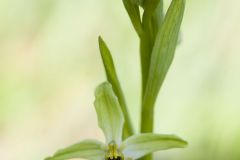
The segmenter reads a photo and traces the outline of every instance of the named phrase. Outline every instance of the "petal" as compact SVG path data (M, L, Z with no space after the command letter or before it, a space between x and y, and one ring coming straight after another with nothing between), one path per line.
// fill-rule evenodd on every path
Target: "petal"
M105 82L98 86L95 92L95 98L96 98L94 103L96 110L98 118L98 122L99 126L103 131L106 138L107 144L111 143L113 141L119 145L121 143L124 120L123 114L120 107L118 100L113 91L111 84L107 82Z
M68 147L64 149L58 151L51 157L46 158L45 160L65 160L75 158L84 158L90 160L103 160L105 156L105 148L106 148L104 144L98 141L94 140L85 140L81 142Z
M135 159L139 158L156 151L169 149L174 148L184 148L187 144L187 142L176 136L172 135L165 135L157 134L147 133L145 134L141 134L132 136L124 141L121 147L122 151L125 156L125 157L129 157Z

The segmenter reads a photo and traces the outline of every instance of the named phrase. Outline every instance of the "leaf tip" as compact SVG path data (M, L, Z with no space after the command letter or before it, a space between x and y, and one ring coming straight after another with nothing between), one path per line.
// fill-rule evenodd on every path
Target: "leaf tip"
M185 140L177 136L176 136L178 140L181 144L181 148L186 148L188 146L188 142Z
M101 36L99 35L98 37L98 41L101 42L103 42L103 40Z

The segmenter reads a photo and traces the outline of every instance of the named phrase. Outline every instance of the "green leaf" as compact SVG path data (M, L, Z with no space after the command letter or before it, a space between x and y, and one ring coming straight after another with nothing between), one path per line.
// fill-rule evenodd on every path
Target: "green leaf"
M103 131L106 139L107 144L111 143L113 141L117 143L118 144L120 144L122 139L122 133L124 121L124 118L118 100L113 91L111 84L107 82L104 82L98 86L95 92L95 101L94 103L96 110L98 118L98 122L99 126Z
M140 14L139 7L137 2L133 2L133 0L123 0L123 3L125 7L126 11L127 11L129 16L134 28L135 28L136 31L139 36L142 34L143 30L142 31L141 19Z
M161 0L143 0L145 1L141 3L143 3L143 5L145 13L150 14L154 13L154 12L158 5L160 1L163 1Z
M168 10L160 29L157 34L155 43L153 48L149 73L147 83L143 100L142 109L142 120L143 118L141 129L142 132L152 132L153 128L153 108L159 91L165 78L169 68L172 62L174 57L174 53L177 45L178 37L181 24L184 12L185 4L185 0L172 0L171 4Z
M85 158L89 160L95 160L104 159L105 155L105 148L106 148L104 144L98 141L94 140L85 140L81 142L68 147L57 152L51 157L46 158L45 160L63 160L75 158Z
M150 41L151 43L155 42L155 38L162 22L163 20L164 15L163 12L163 0L145 0L144 6L144 10L142 23L144 32L148 35L149 35Z
M163 3L163 0L160 0L156 8L154 13L153 13L151 21L152 21L152 27L154 35L154 39L155 39L158 32L164 19Z
M125 121L124 128L124 132L123 137L126 138L130 136L134 133L132 125L129 114L128 112L126 103L123 92L120 85L114 64L113 59L109 50L106 44L100 36L99 38L99 47L105 70L107 77L108 82L110 82L116 95L118 98L122 111L124 115Z
M165 135L149 133L147 133L143 134L135 135L129 138L124 141L121 147L122 151L125 156L130 157L134 159L137 159L153 152L163 150L175 148L182 148L186 147L187 143L187 142L176 136L172 135Z
M146 0L145 3L145 9L144 9L142 25L144 31L140 38L140 51L141 59L142 79L142 96L144 95L148 76L149 74L149 70L152 52L157 33L162 23L163 19L163 0L156 0L152 1L150 0Z

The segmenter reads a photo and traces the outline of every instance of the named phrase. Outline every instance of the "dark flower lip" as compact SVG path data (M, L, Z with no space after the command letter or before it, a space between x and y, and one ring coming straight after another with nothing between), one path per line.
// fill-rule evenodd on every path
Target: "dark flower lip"
M118 155L116 159L115 157L112 159L110 157L106 159L108 160L123 160L123 158L119 156Z

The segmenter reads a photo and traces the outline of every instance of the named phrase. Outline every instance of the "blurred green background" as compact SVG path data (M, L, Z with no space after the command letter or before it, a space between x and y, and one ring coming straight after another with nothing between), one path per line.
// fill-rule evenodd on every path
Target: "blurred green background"
M95 87L105 79L104 71L98 49L97 42L98 35L102 35L111 49L122 85L128 102L130 114L137 129L139 125L140 69L138 47L138 39L120 0L0 0L0 160L40 160L54 152L58 149L86 138L96 138L104 140L103 135L97 125L96 116L93 105L93 95ZM187 0L186 10L182 28L182 43L177 49L175 59L161 91L156 106L155 128L156 133L174 133L189 141L189 148L155 153L156 159L171 160L240 160L240 154L240 59L240 0ZM170 1L165 1L165 9Z

